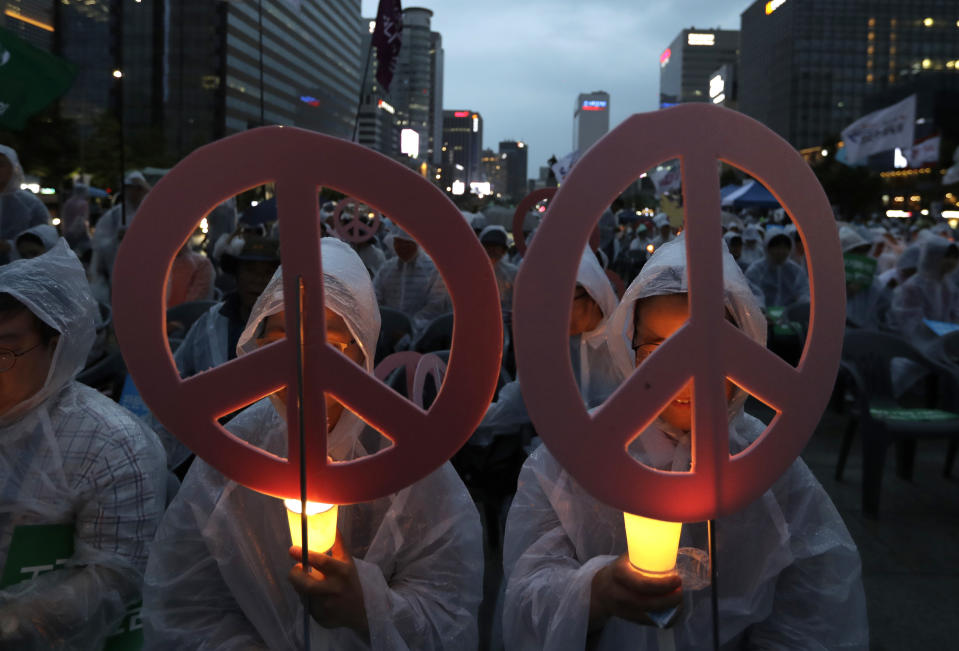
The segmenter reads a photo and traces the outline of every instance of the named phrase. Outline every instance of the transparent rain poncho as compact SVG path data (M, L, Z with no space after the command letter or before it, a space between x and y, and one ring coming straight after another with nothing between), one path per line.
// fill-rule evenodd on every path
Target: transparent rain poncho
M74 553L37 577L0 589L0 648L33 649L99 649L117 627L128 608L138 601L148 550L163 511L166 494L165 456L154 434L128 412L93 389L73 381L83 367L93 341L96 309L80 262L62 240L50 252L32 259L16 261L0 268L0 291L14 296L35 315L60 333L47 379L41 390L0 417L0 566L9 570L17 561L10 556L13 538L29 530L20 527L42 525L44 538L70 541Z
M614 362L606 342L606 324L616 307L618 301L608 279L592 251L588 247L581 257L576 282L585 289L602 311L602 321L591 331L570 337L570 354L575 377L585 404L589 407L598 405L615 390L621 380L621 374ZM521 392L520 379L504 384L499 393L498 400L490 406L483 421L471 440L474 444L485 445L497 434L514 433L519 426L531 422Z
M806 271L800 266L788 258L780 265L774 264L768 255L749 265L745 272L746 277L751 284L760 289L765 299L765 307L785 307L798 302L809 300L809 286ZM767 247L771 240L778 236L784 235L783 230L770 228L764 237L764 242ZM745 255L746 248L744 244L743 255L740 259L741 263Z
M288 582L290 538L285 508L280 500L235 484L198 458L161 524L147 570L143 609L148 649L301 649L303 612L299 597ZM353 555L362 588L370 635L369 646L349 628L323 629L311 620L311 640L313 649L474 649L477 642L476 617L482 589L483 560L480 518L465 488L448 462L429 476L393 495L372 502L340 507L338 527L346 549ZM365 355L365 368L370 374L380 322L370 278L355 251L337 239L322 239L323 276L326 305L345 320ZM262 399L235 417L227 427L240 438L280 456L286 455L285 411L278 411L270 399ZM352 459L368 453L362 442L380 439L358 417L345 410L328 437L328 452L334 460ZM255 348L254 334L265 317L283 311L282 278L279 269L254 308L239 345L241 355Z
M725 648L866 649L868 634L858 552L833 504L801 460L797 460L772 488L740 512L717 520L717 557L721 645ZM504 565L507 582L503 614L504 638L508 649L582 649L586 646L592 580L597 571L627 551L622 513L593 499L558 463L543 445L525 463L506 526ZM633 282L609 323L610 348L624 369L633 369L631 342L636 301L644 297L687 292L684 236L658 250ZM657 420L629 445L629 452L644 464L663 470L689 470L691 437ZM767 325L738 266L727 252L723 265L727 309L735 323L758 344L764 344ZM677 649L710 649L712 630L710 590L684 591L683 609L674 628ZM657 629L612 617L590 640L592 649L657 649ZM765 425L742 411L747 394L737 388L728 408L731 452L740 452L760 435ZM704 525L685 525L680 546L706 548Z
M24 180L23 170L20 164L16 151L7 146L0 145L0 155L8 159L13 167L12 175L4 187L0 187L0 239L5 239L12 246L17 235L28 228L49 222L49 213L40 199L27 190L21 190L21 185Z
M916 273L898 287L893 294L891 313L892 322L898 331L905 337L928 340L934 338L934 333L923 323L923 319L955 323L959 323L959 290L940 270L943 259L950 248L957 245L941 237L932 237L923 242Z

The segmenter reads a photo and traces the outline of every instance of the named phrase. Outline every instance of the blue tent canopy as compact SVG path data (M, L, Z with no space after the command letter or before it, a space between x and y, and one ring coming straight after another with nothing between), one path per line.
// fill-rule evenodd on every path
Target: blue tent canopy
M726 206L736 208L758 207L763 208L774 208L780 205L774 196L763 186L758 181L750 180L737 189L722 197L722 206Z
M722 187L720 191L722 199L724 198L729 194L734 191L740 189L741 186L737 184L731 184Z

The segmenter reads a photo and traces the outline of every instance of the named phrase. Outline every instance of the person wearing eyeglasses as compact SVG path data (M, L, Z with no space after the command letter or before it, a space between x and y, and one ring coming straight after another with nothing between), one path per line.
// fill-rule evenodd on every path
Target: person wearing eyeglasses
M0 268L0 568L0 649L99 649L138 600L149 545L161 517L166 497L165 455L155 435L143 423L108 398L74 380L94 343L97 309L79 261L62 239L51 251L30 259L18 260Z
M308 609L312 649L472 649L478 644L477 617L483 582L482 532L476 506L449 463L396 494L369 502L339 506L336 541L330 555L309 551L310 575L299 566L301 548L291 548L286 510L282 500L256 492L230 480L199 459L191 467L158 532L147 568L143 600L146 649L262 649L298 651L303 648L303 612ZM327 343L370 375L380 324L374 289L362 260L350 246L336 238L321 238ZM277 455L286 456L288 389L284 388L241 411L226 428L245 442ZM332 396L326 393L327 453L335 461L351 460L379 451L388 442ZM242 356L286 338L292 317L284 307L282 268L278 270L255 305L237 348Z
M508 516L503 555L506 584L503 617L506 649L607 650L658 648L657 628L650 615L682 604L672 621L677 649L703 649L712 647L712 621L709 586L695 585L696 573L675 572L653 579L634 570L629 562L622 512L595 500L542 445L526 460ZM798 460L759 498L735 514L718 519L716 526L720 644L722 649L868 649L868 627L858 551L829 497L802 461ZM610 350L626 378L689 320L685 237L681 235L657 250L628 289L610 320L608 332ZM696 395L687 384L662 408L657 418L628 444L628 452L635 461L664 472L688 472L691 464L692 419ZM722 271L727 319L760 347L765 343L766 323L755 297L733 257L724 249ZM739 454L762 434L766 425L743 410L748 393L727 379L726 390L730 453ZM705 559L705 525L684 525L680 546L696 551L690 558Z

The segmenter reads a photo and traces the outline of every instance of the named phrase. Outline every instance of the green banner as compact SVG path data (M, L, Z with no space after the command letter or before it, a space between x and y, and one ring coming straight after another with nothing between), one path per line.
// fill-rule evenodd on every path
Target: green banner
M63 567L73 554L74 548L74 528L72 524L55 524L51 525L22 525L15 528L11 541L6 563L0 576L0 589L5 588L54 570ZM143 646L143 636L141 616L141 602L130 607L115 632L108 637L104 646L104 651L139 651Z
M0 127L21 130L30 116L42 110L70 89L77 72L77 66L31 45L14 35L11 31L0 28Z
M872 284L875 274L877 266L877 260L871 256L858 254L846 253L844 257L845 276L847 285L856 285L860 288L868 287Z

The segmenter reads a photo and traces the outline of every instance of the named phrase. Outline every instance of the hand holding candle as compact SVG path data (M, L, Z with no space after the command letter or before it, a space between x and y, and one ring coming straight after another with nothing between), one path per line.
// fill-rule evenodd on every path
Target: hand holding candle
M678 574L674 571L655 576L642 573L632 566L627 555L624 554L597 572L592 581L590 600L589 625L590 631L596 631L603 627L608 619L613 616L646 625L655 626L655 622L650 618L648 613L665 611L678 606L682 600L682 583Z
M678 551L682 523L662 521L631 514L624 513L628 551L630 562L637 570L650 575L660 575L674 570Z
M349 627L366 640L369 632L361 582L354 560L344 546L340 536L336 534L330 555L309 549L309 573L299 562L290 569L288 578L294 589L300 596L307 612L319 625L328 628ZM301 547L292 546L289 551L291 557L298 562L302 557Z

